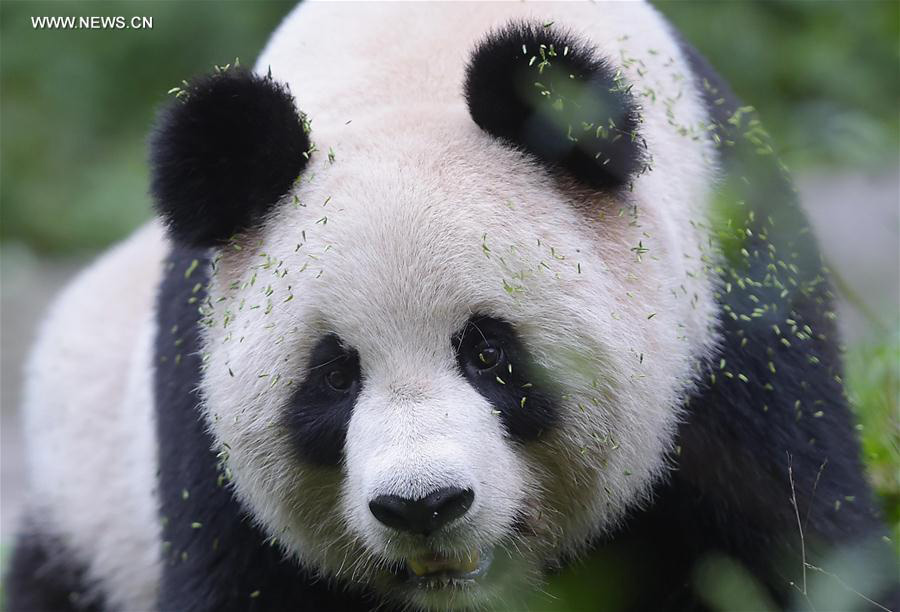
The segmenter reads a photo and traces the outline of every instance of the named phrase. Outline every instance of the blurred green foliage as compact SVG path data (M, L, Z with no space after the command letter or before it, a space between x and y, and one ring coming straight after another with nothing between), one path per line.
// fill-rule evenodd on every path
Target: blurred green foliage
M851 400L856 409L863 447L863 458L866 464L870 479L882 500L895 546L900 542L900 459L900 415L897 410L900 397L900 331L895 327L893 333L888 333L875 340L863 341L849 348L845 356L847 384Z
M897 105L900 95L900 3L892 0L843 0L823 2L788 0L748 1L688 0L658 0L654 3L726 79L741 99L759 110L768 131L773 135L780 157L793 167L814 163L829 163L854 166L897 165L899 120Z
M20 241L40 252L63 253L75 250L96 250L118 239L149 216L145 143L155 109L180 80L240 57L245 64L252 64L272 30L293 5L289 2L82 2L74 3L5 1L0 4L0 72L3 82L0 118L0 241ZM60 15L151 16L154 21L152 30L39 30L31 28L31 17Z

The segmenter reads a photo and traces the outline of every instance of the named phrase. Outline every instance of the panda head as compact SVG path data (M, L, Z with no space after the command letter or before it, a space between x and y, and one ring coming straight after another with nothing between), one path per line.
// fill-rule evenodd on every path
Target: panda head
M401 603L428 608L483 605L535 580L547 564L574 554L618 524L629 510L646 501L652 484L664 473L680 406L691 384L693 363L708 348L713 312L694 206L704 198L709 172L702 144L673 134L665 107L641 108L628 80L638 74L583 33L521 19L489 30L453 13L472 40L458 52L408 62L402 75L390 75L391 51L365 72L355 68L362 46L334 44L326 62L310 51L329 29L301 10L287 20L259 62L267 76L232 69L191 83L163 115L153 139L153 193L174 241L211 251L210 283L202 311L204 369L200 383L204 416L228 468L235 494L263 530L301 563L324 577L372 587ZM699 120L699 104L689 96L668 110L687 122ZM341 29L348 42L365 39L364 23ZM672 41L658 33L666 57L678 54ZM660 84L672 76L650 55ZM432 44L422 25L412 46Z

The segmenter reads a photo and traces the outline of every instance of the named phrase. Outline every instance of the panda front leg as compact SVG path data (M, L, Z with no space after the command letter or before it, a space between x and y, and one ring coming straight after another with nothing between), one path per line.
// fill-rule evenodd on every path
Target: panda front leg
M18 534L4 580L5 595L3 608L8 612L32 612L39 611L68 612L98 612L103 609L102 599L87 577L86 566L65 545L61 539L37 528L29 522Z
M716 298L720 309L720 343L701 379L699 389L686 407L686 418L679 430L677 468L669 487L662 494L667 514L687 527L679 533L686 545L738 560L778 606L834 609L830 586L849 597L840 607L859 609L896 609L900 605L895 554L886 540L887 531L865 475L849 402L844 388L833 295L826 270L806 218L784 169L759 152L732 120L741 104L722 80L694 49L683 46L694 73L706 84L701 91L719 139L735 143L720 150L724 183L735 187L742 203L752 211L742 219L743 251L733 266L722 271ZM850 559L863 570L853 575L847 568ZM855 588L848 590L841 582L852 582ZM790 253L790 266L781 261Z

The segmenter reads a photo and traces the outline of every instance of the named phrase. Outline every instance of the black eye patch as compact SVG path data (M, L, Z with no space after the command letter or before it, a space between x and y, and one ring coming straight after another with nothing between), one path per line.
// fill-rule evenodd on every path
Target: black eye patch
M534 371L527 354L513 327L505 321L487 316L477 316L469 320L461 332L452 338L452 343L460 370L472 385L499 413L510 436L521 441L534 440L557 422L557 412L554 399Z
M291 432L300 457L308 463L331 466L338 465L342 459L347 431L353 408L362 385L359 356L355 350L343 347L337 335L330 334L322 338L312 350L306 376L291 398L286 412L285 423Z

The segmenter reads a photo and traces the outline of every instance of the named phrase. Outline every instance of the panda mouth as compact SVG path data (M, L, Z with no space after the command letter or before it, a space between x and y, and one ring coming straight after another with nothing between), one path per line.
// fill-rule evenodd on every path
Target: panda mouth
M408 580L426 588L441 588L459 583L470 582L482 577L487 571L492 561L492 555L489 551L485 552L475 550L468 552L462 559L446 557L435 553L424 556L406 560L406 571Z

